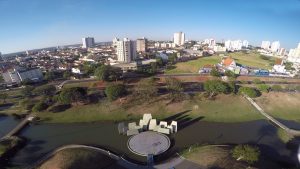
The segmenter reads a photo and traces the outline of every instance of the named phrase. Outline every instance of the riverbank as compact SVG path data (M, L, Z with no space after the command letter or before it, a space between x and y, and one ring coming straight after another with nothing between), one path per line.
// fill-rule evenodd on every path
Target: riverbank
M10 137L4 138L0 140L0 166L4 166L7 165L8 159L13 156L14 156L14 154L26 144L26 140L23 138L18 137L14 136L12 136Z

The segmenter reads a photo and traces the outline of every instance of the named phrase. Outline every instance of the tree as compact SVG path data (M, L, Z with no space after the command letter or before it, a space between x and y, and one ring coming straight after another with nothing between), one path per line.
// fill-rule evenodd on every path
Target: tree
M59 96L59 101L64 104L68 104L81 102L85 100L87 95L87 89L82 87L73 87L71 88L63 88Z
M213 68L210 73L211 76L220 77L221 76L217 69L215 68Z
M25 97L31 97L33 94L34 87L32 86L24 86L26 87L21 90L21 94Z
M126 94L126 90L124 85L122 84L116 84L115 83L108 85L105 89L105 93L109 100L112 101L118 99L120 97L125 95Z
M68 79L71 77L72 73L69 71L65 71L63 74L63 78Z
M180 100L182 97L182 92L184 89L181 81L175 78L167 78L166 81L166 85L167 89L170 93L171 98L174 100Z
M177 58L177 53L172 53L172 54L168 56L168 61L169 63L174 64L176 62Z
M219 80L209 80L204 83L204 89L208 94L209 92L210 97L212 97L217 94L221 93L225 93L229 91L228 86L223 82Z
M236 78L236 74L232 71L228 70L226 70L224 74L226 74L224 75L232 78Z
M232 152L232 156L239 161L240 160L247 162L250 164L252 164L258 161L259 160L260 152L258 147L256 147L248 145L237 145L239 146L235 146Z
M149 79L143 79L140 81L138 83L135 88L135 95L137 95L139 99L140 98L144 100L148 100L157 95L158 90L156 86L155 80L152 78Z
M45 85L38 87L36 89L35 88L33 92L38 95L49 96L51 96L55 94L56 92L56 87L53 85Z
M102 65L96 69L95 72L95 76L100 80L106 81L110 81L115 80L116 82L118 78L119 79L122 75L122 70L119 68L112 67L108 65Z
M44 79L48 81L52 81L55 80L56 76L54 72L46 72L44 76Z
M269 86L265 84L258 84L257 86L258 90L262 91L260 92L264 92L268 93L270 89L270 86Z
M278 85L273 85L271 88L272 91L278 91L276 92L281 91L283 90L282 86Z
M239 93L241 94L245 94L250 97L253 98L260 96L261 94L259 91L254 88L248 87L243 87L239 88Z
M161 57L157 57L156 60L157 65L159 66L163 66L163 59Z
M35 112L40 112L47 109L48 107L49 106L45 103L41 101L42 102L39 102L33 106L32 111Z
M3 101L3 103L5 103L7 98L8 98L8 94L6 93L0 93L0 99L4 100Z

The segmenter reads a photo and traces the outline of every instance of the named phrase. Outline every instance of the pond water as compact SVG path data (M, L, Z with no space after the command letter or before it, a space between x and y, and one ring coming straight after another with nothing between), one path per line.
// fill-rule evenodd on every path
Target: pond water
M104 148L138 161L146 161L145 157L140 157L130 152L127 146L127 141L129 137L118 134L117 124L112 122L101 122L97 123L62 124L42 124L32 125L28 127L21 132L21 135L29 139L28 143L24 148L19 151L11 161L12 165L26 166L34 163L44 155L60 146L70 144L80 144L93 145ZM259 145L264 156L268 156L274 160L295 161L296 159L295 149L288 148L288 146L280 141L276 134L277 130L274 126L264 120L240 123L223 123L205 122L200 119L195 121L190 121L181 126L179 132L170 137L173 143L171 149L164 155L166 156L194 144L237 144L246 143ZM1 133L7 132L18 122L9 117L2 117L0 120L0 129Z

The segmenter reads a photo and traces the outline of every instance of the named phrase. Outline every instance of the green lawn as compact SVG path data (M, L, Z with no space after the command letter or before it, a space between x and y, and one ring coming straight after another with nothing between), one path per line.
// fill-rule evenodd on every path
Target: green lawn
M180 62L174 65L175 67L176 68L172 69L166 71L167 74L184 73L198 73L199 69L205 65L208 64L216 64L221 62L222 57L221 56L213 55L215 56L203 57L202 57L196 60L193 60L185 62ZM261 55L255 52L245 53L241 52L237 52L235 53L230 53L226 56L230 56L236 60L236 62L240 64L249 66L254 67L266 69L270 69L272 68L271 64L274 63L274 58L270 58L270 60L265 60L259 57Z
M274 117L282 119L296 121L296 122L300 122L300 111L299 107L300 103L300 94L298 93L289 93L275 92L271 92L267 94L265 93L260 97L254 100L264 109L264 111L267 113L273 116Z
M199 69L205 65L207 64L211 64L213 65L219 63L221 60L221 58L222 57L214 55L216 56L203 57L196 60L193 60L185 62L180 62L176 64L175 65L175 69L167 70L166 72L167 74L184 73L198 73Z
M46 122L53 123L61 123L84 122L99 121L103 120L116 121L127 120L140 118L145 113L151 113L155 118L162 119L181 112L188 111L187 115L193 118L202 117L204 121L225 122L239 122L255 120L262 118L258 112L240 96L222 95L216 100L205 100L201 101L197 99L191 99L180 102L167 105L167 101L155 101L151 103L147 103L134 105L120 105L116 102L112 103L105 101L96 104L73 107L65 111L57 113L43 112L38 113L39 117Z
M272 57L270 57L270 60L265 60L261 58L260 59L260 54L255 52L251 52L248 54L246 54L242 52L238 52L234 53L230 53L229 56L230 56L236 60L236 62L240 64L249 66L254 67L266 69L271 69L275 59Z

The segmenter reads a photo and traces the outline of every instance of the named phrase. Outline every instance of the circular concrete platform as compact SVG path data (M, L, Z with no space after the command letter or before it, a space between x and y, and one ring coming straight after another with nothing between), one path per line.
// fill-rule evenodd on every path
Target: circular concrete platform
M160 133L149 131L145 132L143 132L139 134L132 136L128 141L128 147L130 150L132 152L136 154L141 156L154 155L154 156L157 155L161 154L169 149L170 145L170 139L165 135Z

